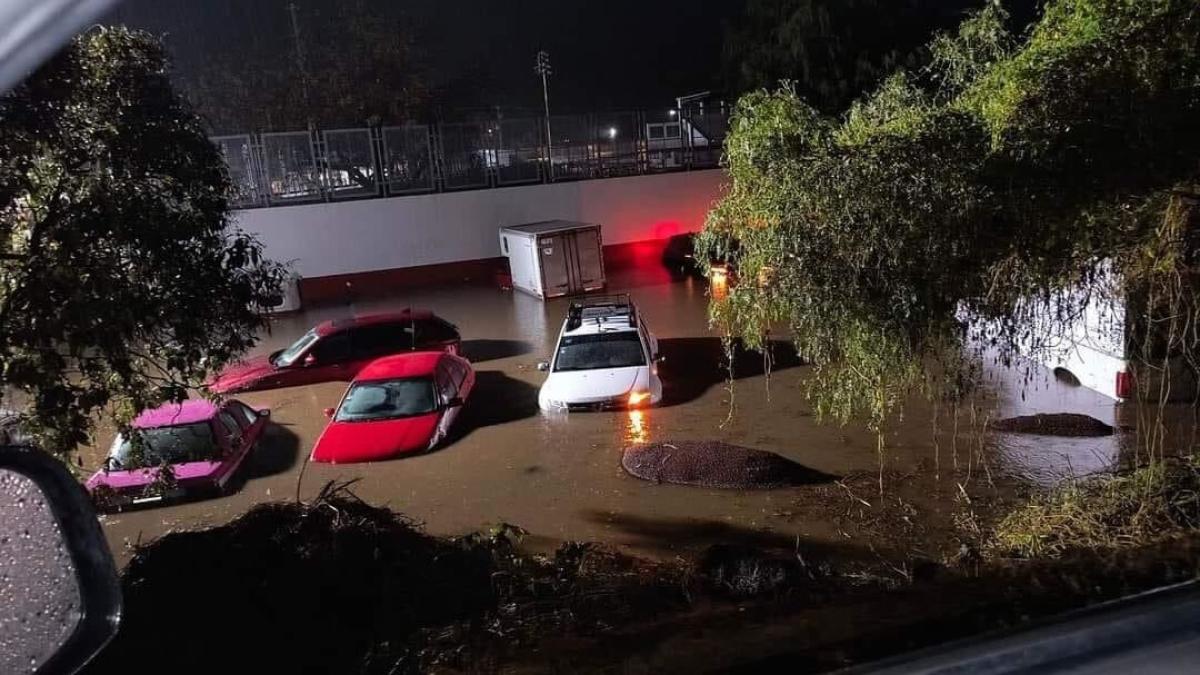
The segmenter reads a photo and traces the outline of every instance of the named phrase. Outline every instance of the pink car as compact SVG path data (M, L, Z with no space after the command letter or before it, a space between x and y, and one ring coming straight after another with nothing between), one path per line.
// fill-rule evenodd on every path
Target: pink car
M85 486L101 506L116 507L157 502L194 495L221 492L260 438L269 418L269 410L256 410L236 400L228 400L219 405L205 400L188 400L181 403L170 403L142 413L131 424L139 433L143 444L139 453L123 435L116 436L102 469L89 478ZM163 464L170 467L174 480L159 481Z

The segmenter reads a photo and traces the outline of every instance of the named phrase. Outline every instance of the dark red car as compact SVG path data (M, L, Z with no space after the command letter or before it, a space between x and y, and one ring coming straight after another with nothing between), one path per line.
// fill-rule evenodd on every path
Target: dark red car
M446 352L420 352L382 358L365 367L353 381L336 409L330 408L325 413L332 419L314 446L311 459L318 462L346 463L382 460L402 454L432 449L445 438L474 387L475 375L468 360Z
M427 310L406 310L398 312L327 321L311 329L286 349L234 364L221 373L209 386L210 391L221 394L295 386L321 382L353 379L365 365L383 356L418 350L434 350L457 354L462 341L456 327Z

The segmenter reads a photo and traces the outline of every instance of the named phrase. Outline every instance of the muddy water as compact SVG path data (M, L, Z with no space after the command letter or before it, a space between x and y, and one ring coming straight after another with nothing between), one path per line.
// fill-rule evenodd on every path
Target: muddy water
M832 477L879 471L876 438L861 428L818 424L799 384L807 369L781 350L769 378L757 358L740 361L732 389L727 385L718 338L706 325L706 285L696 280L673 281L652 264L614 277L611 291L630 292L661 342L666 399L662 407L641 411L544 416L536 409L536 391L544 377L535 364L549 356L568 305L564 299L545 302L523 295L477 286L410 291L391 298L316 309L275 320L256 353L266 353L286 345L314 324L330 318L408 306L428 307L460 327L465 353L477 368L478 384L451 442L431 454L364 465L303 465L324 423L323 409L336 404L346 385L333 383L240 395L247 404L271 408L273 425L259 456L242 473L239 488L228 497L106 516L103 525L117 557L127 559L126 543L145 541L170 529L223 523L261 501L313 497L329 480L354 480L353 491L368 502L387 505L425 523L434 534L458 534L503 521L520 525L546 544L567 539L608 541L644 555L671 556L717 541L739 540L785 545L795 541L831 542L845 536L827 517L774 517L792 508L805 487L756 492L652 484L626 476L619 465L622 446L646 441L714 439L775 452ZM957 435L945 412L938 412L940 433L933 433L934 410L916 402L888 433L887 469L902 474L937 464L946 473L958 461L965 468L980 445L963 413ZM1070 470L1085 471L1113 464L1121 453L1119 440L1009 437L993 443L999 460L1017 472L1046 482ZM1086 390L1069 388L1044 377L1023 396L1019 378L996 376L987 415L1080 411L1113 423L1115 406ZM931 511L949 491L929 490ZM108 447L112 432L99 434L97 448ZM83 453L94 462L98 449Z

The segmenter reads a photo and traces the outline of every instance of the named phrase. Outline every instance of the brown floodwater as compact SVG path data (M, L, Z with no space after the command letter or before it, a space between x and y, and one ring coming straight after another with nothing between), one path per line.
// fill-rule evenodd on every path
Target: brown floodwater
M245 403L272 409L272 426L257 456L242 470L234 493L224 497L103 516L103 527L119 561L128 559L128 545L174 530L224 523L262 501L312 498L329 481L355 481L351 488L362 499L408 514L436 534L460 534L503 521L520 526L536 541L599 540L645 556L669 557L720 541L740 540L758 543L838 542L847 536L821 509L807 515L797 505L813 485L756 492L648 483L625 474L620 465L620 450L631 443L710 439L776 452L830 478L879 472L876 437L860 425L835 426L817 421L800 385L807 369L780 347L769 375L754 355L739 360L731 388L717 335L707 327L707 284L697 279L673 280L653 262L635 270L612 274L610 291L630 293L658 338L666 360L660 369L667 390L663 406L643 411L544 415L537 410L536 393L543 378L535 363L549 357L568 304L562 299L544 302L522 294L478 286L410 290L389 297L318 308L275 319L255 353L266 353L285 346L314 324L330 318L410 306L428 308L459 326L466 356L474 362L479 381L451 442L428 454L369 464L344 465L304 464L324 421L323 409L337 404L346 384L331 383L238 395ZM888 429L884 464L889 474L950 482L946 489L923 490L926 510L947 510L964 475L985 479L978 458L987 457L986 472L1000 471L1042 483L1110 467L1130 452L1128 436L1068 439L1010 435L982 437L971 431L989 418L1038 412L1083 412L1110 423L1118 422L1118 407L1089 390L1064 385L1039 372L1027 383L1022 375L991 366L988 395L976 411L960 410L956 432L952 415L915 400ZM111 442L112 432L102 430L81 456L93 467Z

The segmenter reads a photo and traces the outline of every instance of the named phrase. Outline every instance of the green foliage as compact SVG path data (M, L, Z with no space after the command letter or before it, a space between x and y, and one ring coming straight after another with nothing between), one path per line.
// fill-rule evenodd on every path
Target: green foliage
M810 390L820 411L843 421L862 413L877 425L911 392L953 397L971 386L974 372L962 349L970 333L981 344L1009 352L1029 337L1032 323L1052 332L1065 331L1090 294L1153 290L1139 320L1148 326L1178 321L1167 351L1192 351L1199 312L1187 248L1191 208L1179 206L1178 191L1194 182L1200 148L1200 22L1200 8L1194 0L1055 0L1023 41L1006 34L1004 10L992 5L965 21L957 33L934 38L930 66L917 75L894 74L837 120L821 115L790 87L747 94L737 105L726 149L730 191L709 215L700 249L733 256L740 283L712 306L714 321L731 335L758 345L772 327L788 326L801 354L818 368ZM1067 303L1056 292L1066 288L1083 289Z
M93 413L110 406L123 422L150 405L187 396L187 390L252 345L261 320L258 310L278 294L282 270L262 258L261 247L253 238L229 227L227 196L231 186L219 151L209 142L199 120L171 88L161 45L148 35L121 29L97 28L79 38L0 101L0 373L3 399L29 412L24 421L48 449L65 453L87 438Z
M1181 531L1200 529L1200 466L1193 459L1168 463L1160 462L1119 475L1105 475L1069 483L1037 496L1009 514L998 524L992 538L991 547L998 554L1034 558L1060 555L1071 550L1120 547L1145 544Z

